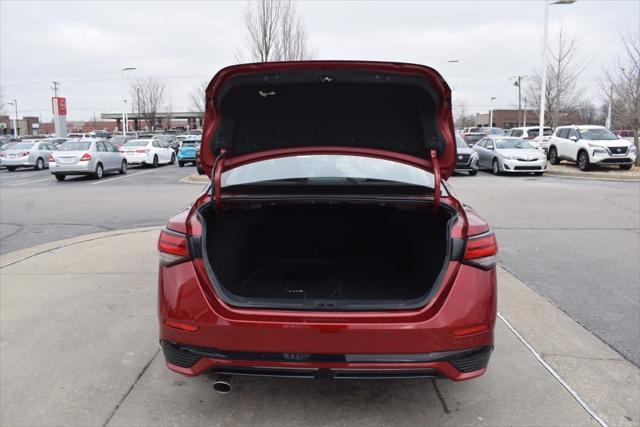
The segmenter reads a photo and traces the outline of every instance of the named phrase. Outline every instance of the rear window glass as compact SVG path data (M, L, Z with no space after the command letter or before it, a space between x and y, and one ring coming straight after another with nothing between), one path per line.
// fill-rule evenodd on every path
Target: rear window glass
M385 181L433 188L434 179L432 174L422 169L393 161L359 156L339 155L310 155L308 156L293 156L261 161L237 167L222 174L222 186L238 185L274 181L292 182L298 185L312 185L316 184L337 185L357 185L365 183Z
M527 132L529 137L534 137L538 136L539 132L539 128L534 128L536 129L529 129ZM553 130L550 128L544 128L543 131L543 136L550 136L553 134Z
M34 145L34 143L17 143L10 146L12 147L8 148L14 150L31 149Z
M148 140L131 140L124 144L124 147L137 147L146 146L150 143L149 142Z
M58 147L59 152L60 151L79 151L86 150L90 149L91 145L91 141L71 141L63 144Z

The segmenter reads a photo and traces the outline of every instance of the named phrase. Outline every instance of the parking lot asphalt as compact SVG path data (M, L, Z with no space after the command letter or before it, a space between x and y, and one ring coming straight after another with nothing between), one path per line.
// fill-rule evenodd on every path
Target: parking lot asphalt
M3 258L0 274L0 329L2 356L0 367L0 425L120 425L125 426L194 425L421 425L598 425L594 416L611 425L637 425L640 381L639 371L513 276L501 270L499 283L500 313L511 325L500 319L496 327L496 347L487 374L475 380L457 383L441 380L370 381L313 381L278 379L237 378L232 394L220 395L211 391L212 380L206 377L189 378L166 370L157 340L156 299L157 261L154 249L158 228L81 237L15 252ZM569 389L554 378L516 334L518 329L534 345L543 345L544 357L555 358L557 370L562 371ZM582 394L592 416L569 390ZM554 339L538 339L549 331L555 331ZM592 375L583 375L594 362L598 364Z

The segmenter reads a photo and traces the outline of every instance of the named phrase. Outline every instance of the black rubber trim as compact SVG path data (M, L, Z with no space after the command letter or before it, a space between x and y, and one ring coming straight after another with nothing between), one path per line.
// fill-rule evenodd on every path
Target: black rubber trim
M441 378L442 376L435 369L383 369L369 370L353 369L293 368L238 367L217 367L209 372L222 375L270 377L301 379L333 379L337 380L348 379L407 379L430 378Z

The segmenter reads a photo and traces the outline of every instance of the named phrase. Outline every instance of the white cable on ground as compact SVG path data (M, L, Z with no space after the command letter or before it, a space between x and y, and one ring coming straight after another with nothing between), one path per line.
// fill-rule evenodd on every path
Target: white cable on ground
M518 339L518 340L524 344L527 348L542 365L574 398L589 414L592 417L603 427L608 427L607 423L597 414L590 407L560 376L546 361L544 361L537 351L526 341L504 317L499 312L497 315Z

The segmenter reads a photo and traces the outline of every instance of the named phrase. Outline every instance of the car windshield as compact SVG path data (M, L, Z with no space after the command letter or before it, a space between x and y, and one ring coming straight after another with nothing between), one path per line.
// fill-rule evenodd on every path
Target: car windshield
M586 140L615 140L619 138L609 130L605 128L580 128L578 129L580 136L580 138Z
M34 145L34 143L18 143L11 145L9 149L14 150L18 150L31 149Z
M504 133L503 129L499 128L488 128L487 127L486 132L488 135L504 135Z
M468 148L468 146L465 141L460 135L456 135L456 146L459 148Z
M539 128L535 128L533 129L526 130L529 137L537 137L539 133ZM550 136L553 134L553 130L550 128L544 128L543 131L543 136Z
M222 174L222 187L227 186L276 181L293 182L306 185L321 184L339 185L344 184L357 184L383 181L422 186L433 188L434 184L433 175L425 170L393 161L360 156L342 155L301 155L265 160L237 167Z
M530 143L522 139L517 138L503 139L495 138L496 149L530 149L534 148Z
M127 147L140 147L148 145L150 141L148 140L132 140L127 142L122 146Z
M89 150L91 146L91 141L71 141L63 144L58 147L59 152L60 151L78 151Z
M474 143L485 137L487 135L481 134L477 134L479 135L466 135L464 136L464 140L468 143Z
M114 144L121 144L125 142L127 138L128 137L120 136L115 136L111 138L110 142L111 142Z

